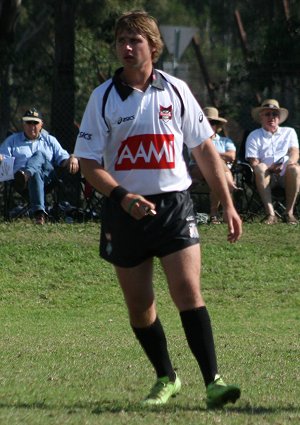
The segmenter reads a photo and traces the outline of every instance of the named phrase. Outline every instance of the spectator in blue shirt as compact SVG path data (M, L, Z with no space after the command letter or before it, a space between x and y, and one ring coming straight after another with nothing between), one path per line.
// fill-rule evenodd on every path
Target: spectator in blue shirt
M220 117L218 109L214 107L205 107L203 110L210 123L211 126L214 133L212 140L223 161L223 165L226 178L230 192L232 192L236 188L231 170L232 165L236 158L236 146L230 138L222 136L218 133L222 132L223 125L228 121L224 118ZM220 199L214 191L210 191L210 224L220 224L220 221L218 217L218 211L220 204ZM190 165L190 172L194 184L204 180L204 178L199 168L192 158Z
M16 190L21 194L28 192L31 212L35 219L36 224L44 224L46 216L45 205L45 188L55 180L55 174L54 167L65 167L70 173L74 174L78 172L79 168L79 164L78 159L63 149L58 140L43 129L43 121L41 113L33 107L25 112L22 118L24 131L13 134L6 138L0 146L0 162L5 157L14 157L14 185Z

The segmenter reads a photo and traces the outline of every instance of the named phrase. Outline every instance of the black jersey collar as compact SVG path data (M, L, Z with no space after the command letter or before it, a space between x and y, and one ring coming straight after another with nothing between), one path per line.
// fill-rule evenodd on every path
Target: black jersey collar
M119 95L123 101L127 99L127 97L131 94L134 89L133 88L129 86L121 80L120 75L123 70L123 68L118 68L120 69L117 69L112 79L114 85ZM153 69L151 79L151 86L159 90L164 90L163 79L160 73L155 69Z

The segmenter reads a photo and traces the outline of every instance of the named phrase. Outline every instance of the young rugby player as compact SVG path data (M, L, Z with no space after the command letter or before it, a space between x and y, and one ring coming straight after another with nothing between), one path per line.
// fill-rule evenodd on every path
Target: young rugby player
M200 252L199 237L191 199L188 191L191 181L183 156L183 142L188 146L207 181L221 199L228 228L228 242L235 242L240 238L242 231L241 219L234 208L225 178L220 157L212 142L213 131L201 108L184 82L152 67L162 53L163 45L156 20L143 11L134 11L123 14L117 21L115 31L117 56L124 67L117 70L112 78L95 89L92 94L85 110L76 144L75 155L80 158L82 173L95 188L106 196L101 227L100 256L113 264L128 308L130 324L135 335L156 372L157 380L149 394L143 401L144 405L159 405L165 403L180 391L181 382L174 370L168 351L166 337L156 309L153 285L153 258L158 256L164 270L171 297L178 310L189 346L199 365L206 387L208 408L219 407L228 402L234 402L241 396L238 386L225 384L218 372L214 343L210 320L200 289Z

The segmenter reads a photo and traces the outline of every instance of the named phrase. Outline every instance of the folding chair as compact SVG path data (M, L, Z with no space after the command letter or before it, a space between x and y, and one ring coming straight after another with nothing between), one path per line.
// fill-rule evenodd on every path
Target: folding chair
M238 186L242 188L242 192L234 192L234 200L236 208L245 221L257 217L265 216L265 210L256 186L254 173L252 168L247 161L238 161L234 166L234 174ZM285 190L280 187L272 188L272 201L275 213L279 218L283 218L286 209L285 202ZM295 205L295 213L299 218L300 214L300 199L299 194Z
M236 184L241 190L234 193L234 201L236 209L245 221L251 220L264 214L264 208L259 194L256 187L254 174L251 165L245 158L245 151L246 141L250 131L248 130L244 132L244 136L237 153L237 159L233 165L232 170Z
M234 191L233 196L234 203L237 210L242 217L246 221L254 218L260 216L263 212L263 206L258 192L256 188L253 171L249 163L240 161L238 160L233 166L232 170L236 185L242 190Z
M15 189L13 180L3 182L3 216L5 221L11 221L11 220L30 216L30 207L29 202L28 191L26 190L22 193L17 192ZM54 214L53 214L56 209L58 204L57 189L58 186L61 182L58 178L45 188L45 198L46 212L51 210L51 214L48 215L50 219L54 218Z
M24 217L29 215L29 210L28 199L24 196L15 191L14 184L13 180L3 182L3 216L5 221L9 221L13 218L19 218Z
M202 213L209 214L210 212L210 189L206 181L204 180L192 184L189 189L190 195L192 199L194 206L195 213Z
M85 220L100 220L102 207L103 206L104 196L99 192L82 176L81 181L82 206L82 207Z
M203 213L210 214L210 188L207 182L203 179L204 180L198 180L197 183L193 183L190 187L189 190L191 197L194 203L195 213ZM227 163L228 169L232 174L235 183L239 188L239 184L236 183L236 179L233 164Z

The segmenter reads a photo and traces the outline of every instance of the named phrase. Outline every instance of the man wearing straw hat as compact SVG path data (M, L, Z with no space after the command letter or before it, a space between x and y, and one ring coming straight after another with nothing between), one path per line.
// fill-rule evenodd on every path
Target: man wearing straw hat
M288 224L297 224L298 221L294 215L294 207L300 187L299 144L297 134L293 128L279 126L288 118L288 110L280 106L278 101L274 99L267 99L262 102L261 106L252 109L252 116L255 121L261 124L261 128L252 131L248 136L246 142L246 158L254 170L256 185L264 206L267 216L265 220L265 224L276 224L278 220L276 216L272 202L272 195L271 190L275 187L279 186L285 189L286 201L286 210L284 218Z
M214 107L204 107L203 111L209 122L214 132L214 136L212 138L213 143L218 151L220 156L223 161L223 166L228 187L231 193L236 188L232 174L230 170L232 164L235 160L236 156L236 148L233 142L230 138L222 136L219 134L222 130L223 126L228 121L224 118L220 117L218 109ZM218 211L220 204L219 196L212 190L210 190L210 224L220 224L221 222L218 216ZM190 163L189 169L194 184L204 179L204 178L199 168L193 158Z

